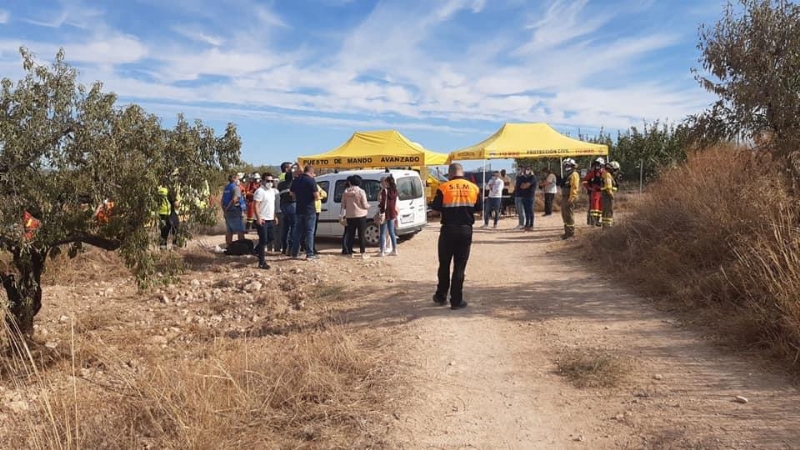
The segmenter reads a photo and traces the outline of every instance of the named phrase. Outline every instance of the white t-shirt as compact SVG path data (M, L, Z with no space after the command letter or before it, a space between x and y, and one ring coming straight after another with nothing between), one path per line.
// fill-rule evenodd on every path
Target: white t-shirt
M546 178L546 182L549 183L545 188L544 191L547 194L557 194L557 178L555 174L554 173L550 173Z
M277 190L273 188L268 189L262 186L256 190L253 198L255 202L260 202L258 207L257 216L263 220L267 221L271 221L275 219L276 199L276 194Z
M502 179L498 178L493 178L488 182L489 192L489 198L502 198L502 194L504 187L504 183Z

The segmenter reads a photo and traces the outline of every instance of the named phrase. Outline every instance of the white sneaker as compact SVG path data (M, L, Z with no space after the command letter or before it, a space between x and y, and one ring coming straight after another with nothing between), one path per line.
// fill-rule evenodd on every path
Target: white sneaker
M377 255L377 257L384 257L385 255L385 253L383 252L379 252Z

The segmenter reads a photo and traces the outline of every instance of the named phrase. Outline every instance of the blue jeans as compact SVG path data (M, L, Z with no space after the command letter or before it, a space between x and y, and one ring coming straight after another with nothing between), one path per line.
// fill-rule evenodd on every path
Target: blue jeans
M496 226L498 222L501 210L501 198L493 198L489 197L485 203L484 214L484 224L488 225L491 214L493 212L495 213L494 220L494 225Z
M519 227L524 227L526 223L526 218L524 204L522 197L515 197L515 209L518 215L519 223Z
M525 215L525 227L532 228L534 219L533 214L534 197L525 197L522 198Z
M292 248L294 232L296 220L296 211L294 203L281 204L281 210L283 217L283 224L281 230L281 248L284 254L289 254L290 248Z
M264 266L265 262L264 252L268 244L274 240L274 221L265 221L262 226L255 222L253 222L258 234L258 242L254 250L259 259L259 264Z
M387 219L387 221L380 226L379 239L379 247L381 254L384 250L385 246L385 240L386 234L388 231L393 251L397 251L397 239L395 227L395 219L390 219L392 220Z
M301 239L305 234L305 239L306 253L307 257L314 257L314 230L316 222L316 214L304 214L306 213L296 215L297 222L294 228L291 256L297 257L300 249L300 243Z

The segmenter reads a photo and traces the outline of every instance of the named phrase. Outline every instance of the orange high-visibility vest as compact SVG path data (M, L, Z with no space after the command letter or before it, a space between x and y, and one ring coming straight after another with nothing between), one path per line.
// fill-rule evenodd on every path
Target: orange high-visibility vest
M25 239L29 240L33 238L36 230L38 229L41 223L39 220L34 217L26 210L23 215L23 223L25 234Z

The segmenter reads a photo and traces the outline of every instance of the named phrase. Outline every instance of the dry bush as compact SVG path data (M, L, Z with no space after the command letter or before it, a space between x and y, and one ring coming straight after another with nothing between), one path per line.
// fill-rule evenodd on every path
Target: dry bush
M268 343L264 340L221 340L207 347L199 355L169 358L153 354L141 361L91 338L80 337L63 361L62 371L76 375L66 380L53 381L37 369L36 359L24 349L6 363L26 407L10 417L4 436L25 436L24 442L0 442L1 447L23 449L83 448L102 449L153 448L199 449L206 448L380 448L383 431L382 416L375 410L385 395L389 374L383 368L386 362L385 355L374 342L357 341L340 328L336 331L286 337Z
M578 348L566 350L561 353L556 361L559 375L564 376L577 387L582 388L614 387L623 381L630 372L631 368L630 362L625 358L612 354L606 350Z
M720 336L736 339L736 343L769 347L797 368L800 351L800 307L797 300L800 284L800 238L797 225L800 212L797 202L788 192L785 175L766 157L732 147L717 147L692 155L686 165L664 172L657 182L649 187L646 201L632 203L629 216L616 227L603 233L601 239L586 239L594 258L603 260L602 266L623 279L634 283L647 294L671 300L673 304L693 311L693 316L704 325L714 324Z

